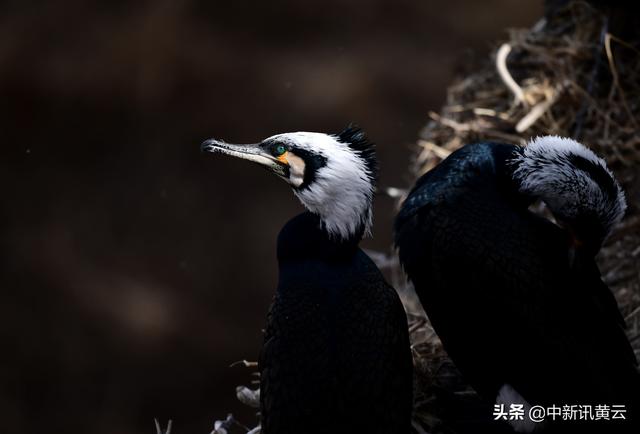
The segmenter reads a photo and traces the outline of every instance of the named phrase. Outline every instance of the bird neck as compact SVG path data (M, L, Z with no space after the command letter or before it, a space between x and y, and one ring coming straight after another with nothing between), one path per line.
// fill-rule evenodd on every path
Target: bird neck
M507 200L514 206L521 209L527 208L535 201L535 197L520 191L520 183L514 178L514 172L518 167L512 162L522 154L522 148L518 146L505 144L495 144L491 147L493 166L492 176L494 176L497 189L503 196Z
M319 216L322 227L333 237L345 239L362 236L361 232L370 233L372 222L372 204L373 186L368 179L358 178L358 183L350 179L345 179L341 182L322 182L318 180L307 188L294 190L294 194L298 197L307 210Z
M364 227L346 239L330 235L323 226L319 216L307 211L291 219L283 228L278 237L277 255L280 263L308 259L315 259L334 262L350 260L358 249L358 245L363 235Z

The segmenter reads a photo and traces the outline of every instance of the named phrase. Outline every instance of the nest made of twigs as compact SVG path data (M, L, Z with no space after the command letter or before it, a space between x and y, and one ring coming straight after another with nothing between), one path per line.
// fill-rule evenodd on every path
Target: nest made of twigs
M626 216L597 256L603 278L613 291L628 325L628 334L637 356L640 352L640 140L636 115L640 108L640 52L631 41L625 41L610 32L608 17L585 3L574 2L553 16L542 20L531 29L510 30L507 42L501 44L486 63L456 82L448 90L446 102L439 113L429 112L430 120L421 132L412 170L416 178L434 167L452 152L466 144L481 141L496 141L524 144L532 137L552 134L571 137L584 143L606 159L626 191L629 208ZM408 315L415 370L413 431L419 434L453 433L451 422L457 416L451 411L452 403L463 406L479 400L471 388L465 383L448 357L405 278L395 257L370 252L375 262L392 274L392 282L402 296ZM245 404L256 407L256 390L239 387L238 398ZM218 421L213 433L224 434L237 422L229 415L226 420ZM251 391L252 400L247 401L242 392ZM395 197L401 189L389 189ZM259 432L245 427L242 432Z
M629 207L625 218L601 250L598 259L604 281L613 291L628 325L628 335L636 354L640 356L640 138L637 115L640 108L640 52L631 41L624 41L611 33L607 16L585 3L574 2L551 17L541 20L531 29L511 30L507 41L499 46L487 62L448 88L446 103L438 113L429 113L430 120L420 134L418 149L412 168L416 177L430 170L455 150L469 143L491 141L525 144L532 137L550 134L571 137L587 145L606 160L625 189ZM463 385L451 383L456 374L439 341L413 297L407 296L416 370L416 401L414 427L417 432L448 432L447 421L442 418L443 411L438 403L439 390L453 385L455 394L468 394L473 392Z

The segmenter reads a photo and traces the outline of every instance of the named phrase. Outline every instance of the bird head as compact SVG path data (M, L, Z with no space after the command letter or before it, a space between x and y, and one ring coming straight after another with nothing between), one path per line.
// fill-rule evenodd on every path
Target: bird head
M266 168L288 183L304 206L311 212L319 216L322 226L331 237L346 239L370 233L372 221L372 202L377 172L377 163L373 144L368 141L362 131L356 127L350 126L338 135L308 132L297 132L280 134L269 137L259 143L246 145L236 145L213 139L202 142L201 149L206 152L220 153L251 161Z
M542 199L551 211L557 223L567 230L568 239L571 249L578 249L591 256L595 256L608 236L622 219L627 206L623 190L604 160L582 144L572 139L558 136L543 136L532 139L512 161L515 169L513 175L521 192Z

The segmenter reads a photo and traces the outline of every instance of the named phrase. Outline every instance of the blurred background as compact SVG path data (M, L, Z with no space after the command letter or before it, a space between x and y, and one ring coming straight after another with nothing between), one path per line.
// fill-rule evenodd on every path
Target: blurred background
M277 133L297 130L338 132L351 121L358 123L378 145L382 186L406 187L412 178L407 169L413 152L413 143L430 110L437 110L444 100L446 86L478 56L485 56L508 27L531 26L542 14L542 1L533 0L420 0L222 2L197 0L141 2L64 0L56 2L6 0L0 4L0 193L0 238L2 278L0 292L0 420L2 432L153 433L153 418L174 419L174 433L208 433L229 411L246 424L255 424L254 412L235 401L235 385L249 383L249 370L228 366L239 359L256 360L262 341L261 329L276 283L275 237L282 225L302 208L284 183L253 164L199 153L199 142L208 137L251 143ZM364 242L369 249L389 251L394 201L380 196L376 201L374 238Z

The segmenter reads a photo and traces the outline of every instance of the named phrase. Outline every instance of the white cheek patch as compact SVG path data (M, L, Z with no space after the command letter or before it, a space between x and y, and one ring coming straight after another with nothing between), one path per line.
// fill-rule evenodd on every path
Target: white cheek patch
M291 152L289 152L287 156L287 161L289 165L289 179L291 184L295 187L300 187L304 180L305 170L306 166L304 160Z

